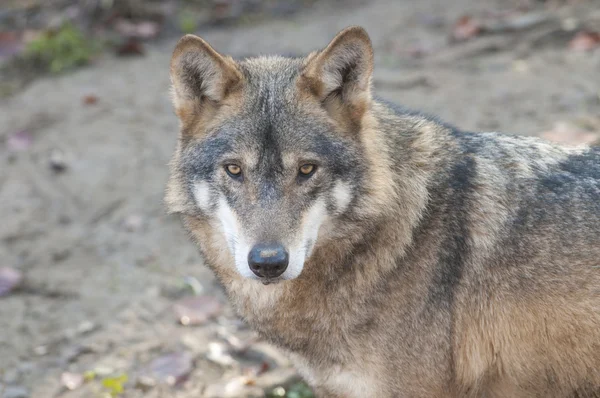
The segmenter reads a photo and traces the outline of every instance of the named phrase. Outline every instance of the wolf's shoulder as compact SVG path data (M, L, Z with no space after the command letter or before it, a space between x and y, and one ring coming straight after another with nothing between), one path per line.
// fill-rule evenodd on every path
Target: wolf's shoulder
M505 164L512 164L516 162L537 166L533 171L544 171L558 173L566 173L588 178L600 179L600 147L591 146L567 147L536 137L509 134L505 133L487 132L475 133L452 130L452 134L461 149L462 154L471 154L482 158L500 161Z

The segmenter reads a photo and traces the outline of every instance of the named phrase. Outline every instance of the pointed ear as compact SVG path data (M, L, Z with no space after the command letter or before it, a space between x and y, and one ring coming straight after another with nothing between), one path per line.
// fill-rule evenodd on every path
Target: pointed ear
M216 52L209 44L199 37L189 34L180 39L172 55L170 66L170 74L172 85L172 100L177 114L183 122L200 110L206 104L216 105L226 97L242 80L242 76L235 63L230 57L225 57Z
M309 57L304 68L303 75L308 87L322 102L334 97L344 105L356 108L356 110L363 109L371 100L371 81L373 69L373 49L369 36L362 27L349 27L338 33L325 49Z

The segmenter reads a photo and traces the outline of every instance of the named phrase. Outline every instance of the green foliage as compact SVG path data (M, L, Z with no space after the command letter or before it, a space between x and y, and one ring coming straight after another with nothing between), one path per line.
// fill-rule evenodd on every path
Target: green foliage
M28 44L24 55L29 59L40 64L45 69L53 73L58 73L88 63L95 52L96 46L93 41L85 37L82 31L70 24L66 24L57 30L45 32L42 36L32 41Z
M287 390L281 387L276 388L269 394L269 398L280 398L278 397L287 398L315 398L315 395L307 384L303 382L299 382L290 386Z
M94 380L96 377L97 376L95 371L91 370L89 371L84 372L83 376L85 381L88 382Z
M107 390L111 397L116 397L124 392L124 385L128 380L128 376L125 374L119 376L113 377L107 377L102 380L102 386Z
M195 32L198 28L198 21L196 16L192 13L182 13L179 17L179 27L183 33L191 33Z
M311 389L304 383L297 383L293 385L292 385L287 392L286 397L287 398L314 398L314 395Z

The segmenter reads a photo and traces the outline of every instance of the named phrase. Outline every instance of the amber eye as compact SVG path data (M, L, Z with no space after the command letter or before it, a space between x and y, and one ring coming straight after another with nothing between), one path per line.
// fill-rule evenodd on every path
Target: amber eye
M304 164L306 165L302 165L299 170L299 174L304 177L307 177L313 174L316 169L316 166L312 164Z
M234 164L230 164L225 167L227 173L232 177L238 177L240 176L242 171L240 167Z

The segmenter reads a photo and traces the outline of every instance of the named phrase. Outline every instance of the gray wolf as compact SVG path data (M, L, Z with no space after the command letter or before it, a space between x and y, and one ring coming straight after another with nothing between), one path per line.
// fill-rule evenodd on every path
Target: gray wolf
M173 104L182 125L165 197L169 210L182 216L183 223L226 291L234 308L257 332L289 354L301 374L321 397L600 397L600 150L586 147L566 149L539 139L498 134L464 132L431 118L379 101L372 92L373 48L365 30L353 26L339 33L326 48L299 59L270 56L236 60L218 53L200 37L183 36L174 51L170 67Z

